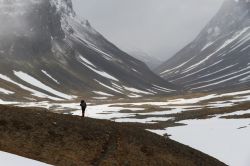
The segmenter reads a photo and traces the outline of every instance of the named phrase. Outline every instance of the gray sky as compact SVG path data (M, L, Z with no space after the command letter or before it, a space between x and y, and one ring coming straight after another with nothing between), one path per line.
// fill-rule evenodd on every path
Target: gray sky
M84 18L88 19L93 27L102 34L109 40L125 51L141 51L158 58L165 60L178 51L195 38L200 31L216 13L224 0L73 0L74 7L77 13Z

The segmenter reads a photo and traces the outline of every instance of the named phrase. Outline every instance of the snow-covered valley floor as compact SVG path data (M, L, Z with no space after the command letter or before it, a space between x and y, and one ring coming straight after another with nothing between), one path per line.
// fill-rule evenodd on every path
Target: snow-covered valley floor
M157 98L155 98L134 102L122 101L104 104L89 103L86 112L86 116L91 118L111 120L117 122L122 122L137 123L146 126L143 128L160 135L170 136L170 138L194 148L212 156L231 166L250 166L250 145L249 141L250 135L250 91L241 91L239 92L220 94L212 94L194 97L171 99L162 99L157 102ZM9 104L24 107L39 107L48 109L54 112L81 116L81 112L79 103L51 103L46 101L40 102L19 103L17 102L7 102L0 99L0 104Z

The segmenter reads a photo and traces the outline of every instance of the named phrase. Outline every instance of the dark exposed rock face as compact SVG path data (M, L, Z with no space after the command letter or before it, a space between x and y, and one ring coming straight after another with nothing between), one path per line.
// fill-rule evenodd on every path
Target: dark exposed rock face
M91 26L88 21L77 17L73 9L71 0L4 0L0 2L0 22L4 25L0 27L0 74L2 74L2 80L0 77L0 87L11 90L15 92L12 96L5 96L2 98L30 97L26 90L9 80L6 80L6 76L16 82L52 96L56 96L54 94L38 87L31 83L15 75L14 71L21 71L31 76L50 87L59 91L79 96L92 96L101 97L92 91L99 91L107 93L111 96L114 95L135 97L139 95L173 92L179 88L167 82L150 71L145 64L133 58L118 48L107 40ZM51 76L59 82L54 81L41 71L45 71ZM131 88L136 88L136 90L131 90Z
M204 90L229 89L234 87L236 88L249 86L250 78L249 76L250 72L250 55L249 57L250 49L250 2L247 0L226 0L217 14L202 31L195 40L184 48L173 57L159 67L156 71L163 77L175 83L185 86L186 89L199 90L197 91Z

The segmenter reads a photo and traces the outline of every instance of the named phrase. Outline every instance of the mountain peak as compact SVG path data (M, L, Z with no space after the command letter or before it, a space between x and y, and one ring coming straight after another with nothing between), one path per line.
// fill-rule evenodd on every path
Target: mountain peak
M73 5L71 0L49 0L51 4L52 5L56 7L57 11L63 14L75 16L76 15L73 9Z
M0 87L7 90L8 89L14 92L12 96L1 96L1 99L14 99L35 98L35 100L59 100L66 97L62 95L62 91L73 96L97 97L99 99L105 99L109 97L123 96L124 97L142 97L142 95L149 95L171 93L176 91L179 87L167 82L155 74L142 62L128 55L106 39L91 26L88 20L80 19L74 12L71 0L0 0L0 22L3 24L0 27ZM41 88L38 84L43 86Z

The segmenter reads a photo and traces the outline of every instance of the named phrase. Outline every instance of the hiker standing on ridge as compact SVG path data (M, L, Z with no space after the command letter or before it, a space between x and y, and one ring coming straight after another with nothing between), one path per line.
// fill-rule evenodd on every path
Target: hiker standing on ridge
M82 99L80 105L82 109L82 117L85 117L85 112L87 105L85 101L83 100Z

